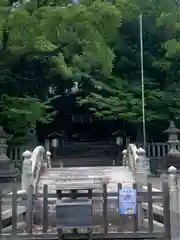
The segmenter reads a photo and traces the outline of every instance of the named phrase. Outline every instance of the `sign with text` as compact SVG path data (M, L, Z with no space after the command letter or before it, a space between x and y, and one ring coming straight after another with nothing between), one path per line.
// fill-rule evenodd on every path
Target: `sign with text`
M136 197L137 199L137 194L136 189L130 188L121 188L123 189L119 189L119 210L120 214L127 215L135 215L136 213L136 208L137 202Z

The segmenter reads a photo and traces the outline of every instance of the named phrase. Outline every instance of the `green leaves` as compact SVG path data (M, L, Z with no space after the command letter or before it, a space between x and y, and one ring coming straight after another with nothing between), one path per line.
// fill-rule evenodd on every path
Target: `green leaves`
M0 74L0 84L3 97L1 101L1 117L5 123L7 118L11 123L8 127L14 134L15 128L10 127L17 121L17 130L35 125L37 121L50 121L47 106L44 102L50 97L55 98L60 95L69 94L74 83L77 82L79 90L78 95L79 104L93 110L96 115L106 118L121 119L136 123L142 122L141 79L139 24L139 14L143 14L143 45L145 88L145 113L147 122L152 122L158 120L168 120L172 117L180 119L180 97L179 93L180 65L180 26L176 6L172 1L168 0L159 1L155 0L128 0L118 0L112 3L98 0L83 0L78 4L71 4L70 0L48 1L31 1L12 12L3 11L3 16L0 20L0 39L4 39L4 33L6 33L6 46L0 56L2 67L9 70L7 74ZM2 5L7 7L8 3L4 1ZM54 89L50 94L49 89Z
M36 98L32 98L27 96L21 98L17 97L11 97L7 95L1 95L0 104L1 111L0 115L1 123L8 129L10 133L13 133L14 137L17 137L20 133L22 137L22 133L27 131L28 128L35 127L38 122L41 123L46 123L53 119L51 117L51 114L48 113L50 109L50 107L41 102Z

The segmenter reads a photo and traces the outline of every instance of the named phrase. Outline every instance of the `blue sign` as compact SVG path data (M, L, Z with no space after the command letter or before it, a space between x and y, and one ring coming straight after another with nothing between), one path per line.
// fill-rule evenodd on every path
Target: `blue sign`
M136 214L136 210L137 200L136 201L137 195L136 190L131 188L121 188L123 189L119 189L119 210L120 214L128 215L132 215Z
M76 4L80 3L80 0L72 0L72 2Z

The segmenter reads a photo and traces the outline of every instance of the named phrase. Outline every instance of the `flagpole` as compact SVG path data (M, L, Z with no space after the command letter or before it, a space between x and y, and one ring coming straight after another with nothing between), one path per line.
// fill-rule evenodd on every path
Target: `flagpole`
M142 25L142 15L141 13L139 18L140 20L140 48L141 64L141 87L142 103L142 115L143 131L143 138L144 148L146 151L146 132L145 115L145 108L144 91L144 67L143 50L143 42Z

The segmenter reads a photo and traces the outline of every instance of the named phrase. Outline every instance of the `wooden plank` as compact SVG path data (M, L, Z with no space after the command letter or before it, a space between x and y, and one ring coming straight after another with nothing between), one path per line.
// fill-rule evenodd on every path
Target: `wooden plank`
M42 223L43 227L43 231L44 233L47 232L48 228L48 186L46 185L44 185L43 190L43 225Z
M155 232L160 231L164 232L164 224L158 222L154 220L153 221L153 225L154 231L157 231ZM144 219L143 221L144 227L148 228L149 227L149 223L148 219Z
M152 199L152 184L150 183L148 183L148 223L149 223L148 227L149 233L152 233L153 231L153 209L152 204L153 206Z
M77 190L76 189L72 189L71 192L72 193L71 197L72 199L76 199L77 197ZM76 236L77 232L77 228L73 228L73 232Z
M108 239L114 240L123 239L157 239L163 239L164 235L162 232L148 233L144 231L140 231L134 233L130 232L114 233L110 233L105 237L104 238L104 234L99 233L93 234L93 240L98 240L103 239L101 240ZM53 240L57 239L57 233L47 233L41 234L37 233L29 234L23 233L19 233L16 235L17 239L30 240L34 239L39 240ZM85 234L74 235L70 234L66 234L65 236L68 240L73 239L71 240L87 239L87 235ZM11 234L6 234L6 237L11 240L14 240L14 236ZM3 235L0 235L0 237L3 237Z
M73 184L69 183L71 184L64 183L66 184L60 184L56 185L56 190L70 190L74 189L75 191L75 189L82 190L88 190L90 188L94 189L95 187L96 189L95 185L96 184L92 182L84 183L80 182L82 183L75 184L77 183Z
M2 231L2 189L0 189L0 234Z
M30 186L28 190L28 194L27 209L27 233L31 234L32 233L33 221L33 186Z
M63 238L63 233L62 229L58 228L57 231L58 235L57 233L58 239L58 240L62 240ZM56 190L57 198L58 199L60 199L61 201L62 197L62 191L60 190Z
M20 231L23 232L20 230L24 230L26 226L26 223L24 222L18 222L17 224L17 228L16 233ZM12 233L12 225L8 226L2 229L2 233Z
M104 232L104 236L106 237L108 233L108 223L107 208L107 184L103 184L103 220Z
M10 207L10 208L2 212L2 220L4 220L12 217L12 207ZM26 206L18 206L17 211L17 213L18 215L26 213Z
M163 216L164 213L163 208L162 206L157 205L153 204L153 213L155 213L155 214ZM143 209L148 210L148 203L142 203L142 205Z
M133 221L133 231L134 233L138 231L138 203L136 206L136 215L135 213L132 217ZM133 185L133 190L134 188L137 192L137 185L135 182Z
M148 207L148 198L146 197L138 197L137 195L137 203L142 203L147 205ZM48 201L49 203L53 203L54 200L53 199L57 196L55 192L50 192L52 193L48 193ZM22 206L26 206L27 204L27 200L22 200L18 199L16 203ZM12 200L8 199L5 199L2 204L6 204L8 207L8 204L10 209L12 205ZM118 198L118 194L116 193L107 193L109 199L110 198L114 198L114 199ZM161 198L153 198L152 201L154 203L162 203L163 201L163 199ZM87 195L88 193L84 191L85 192L79 192L77 193L78 197L83 197ZM102 196L102 192L93 192L93 197L98 197ZM62 192L62 197L70 197L71 195L71 193L65 192L63 194ZM43 194L42 193L37 195L39 199L40 198L43 198ZM39 200L34 199L34 203L35 203ZM144 204L144 208L146 208L145 206ZM23 196L26 197L28 196ZM18 208L20 207L19 205ZM154 207L154 204L153 205Z
M15 234L17 230L17 213L18 215L17 210L17 190L14 186L13 190L12 201L12 234Z
M90 228L88 228L88 240L92 240L93 236L92 235L92 227ZM89 189L88 192L88 200L89 198L92 202L92 194L93 190L91 189ZM92 216L92 212L91 210L91 214Z
M171 232L170 215L170 203L169 188L168 183L164 182L163 185L163 198L164 196L163 207L164 223L164 239L166 240L170 240L171 238Z

